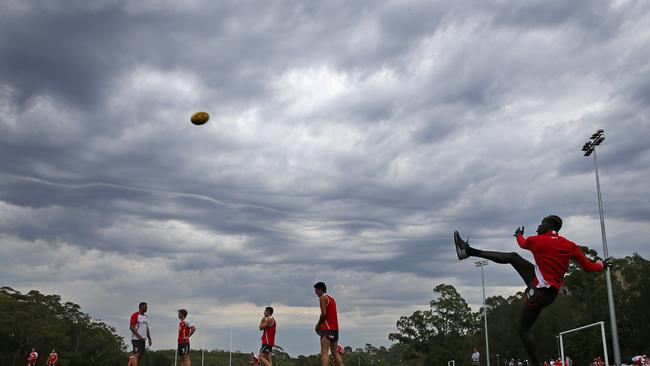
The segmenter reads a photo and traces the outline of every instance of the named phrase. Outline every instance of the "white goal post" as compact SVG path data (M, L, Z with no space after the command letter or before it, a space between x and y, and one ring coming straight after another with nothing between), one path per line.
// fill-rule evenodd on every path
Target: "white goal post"
M607 348L604 323L605 322L601 321L596 323L595 323L576 328L565 331L559 333L559 337L561 357L562 363L565 364L566 360L564 352L563 335L585 329L591 327L600 325L603 348L604 360L606 366L609 366Z

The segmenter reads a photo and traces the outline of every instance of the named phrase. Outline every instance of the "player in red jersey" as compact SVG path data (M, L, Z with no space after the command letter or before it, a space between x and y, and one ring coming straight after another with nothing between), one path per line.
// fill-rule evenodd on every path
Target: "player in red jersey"
M34 366L36 363L38 358L38 354L35 349L36 348L32 348L28 360L28 366Z
M337 353L342 356L344 353L344 349L342 345L338 344L337 347ZM330 366L334 366L335 364L335 359L333 355L330 355L329 364Z
M57 361L58 361L58 355L54 349L53 349L48 358L47 365L50 366L55 366Z
M262 335L262 345L260 349L258 362L259 362L265 366L272 366L272 351L275 344L276 322L272 315L273 315L273 307L266 307L262 318L259 325L259 330L263 332Z
M184 309L178 309L178 317L180 321L178 331L178 354L182 357L182 366L191 366L190 351L190 337L194 334L196 330L196 326L186 319L188 312Z
M343 360L341 356L337 351L339 335L339 329L336 304L335 300L327 291L326 286L323 282L319 282L314 285L315 293L319 297L320 309L320 316L315 328L316 333L320 336L321 350L321 362L322 366L328 366L329 362L328 352L333 355L338 366L343 366Z
M594 263L589 260L577 245L557 234L563 224L561 218L555 215L551 215L544 218L536 230L539 235L523 238L524 228L517 228L514 235L519 246L523 249L531 251L535 260L535 264L524 259L518 254L513 252L509 253L479 250L471 247L461 238L458 232L454 232L454 240L459 260L472 256L484 258L496 263L512 265L524 281L527 287L524 296L524 304L518 330L521 339L532 361L534 366L540 365L536 350L536 346L531 329L544 307L553 303L563 283L563 278L568 269L570 259L575 259L588 272L601 271L611 265L611 258Z
M253 353L255 352L251 352L250 355L249 361L248 363L252 365L258 366L260 362L258 357Z
M149 319L146 313L148 309L148 304L142 301L139 305L139 309L131 315L129 328L132 333L132 341L133 349L132 354L133 358L129 360L129 365L137 366L140 356L144 354L145 350L145 336L148 340L149 347L152 343L149 325Z

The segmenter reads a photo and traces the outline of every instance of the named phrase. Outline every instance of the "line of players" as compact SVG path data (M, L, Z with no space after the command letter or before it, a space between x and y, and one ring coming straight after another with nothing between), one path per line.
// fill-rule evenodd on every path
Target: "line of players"
M28 366L35 366L38 360L38 353L35 348L32 348L28 358L27 360L28 362ZM47 366L55 366L58 361L58 355L55 349L54 348L48 357L47 362Z
M329 352L331 353L335 365L344 366L341 354L341 348L338 344L339 334L339 328L336 301L332 295L328 293L325 283L319 282L314 285L315 294L319 299L320 315L314 331L320 336L321 362L323 366L328 366L330 362ZM148 307L147 303L141 302L138 310L131 315L129 328L132 333L132 342L133 350L129 358L128 366L137 366L140 356L145 353L146 346L145 342L148 341L148 346L152 345L151 331L149 325L149 319L146 314ZM250 363L255 365L272 366L272 352L275 345L276 325L272 307L266 307L262 318L259 324L259 329L262 333L262 345L257 357L252 353ZM191 366L190 351L190 338L196 331L197 327L187 319L188 312L184 309L178 309L178 317L180 321L178 331L178 354L182 359L182 366Z

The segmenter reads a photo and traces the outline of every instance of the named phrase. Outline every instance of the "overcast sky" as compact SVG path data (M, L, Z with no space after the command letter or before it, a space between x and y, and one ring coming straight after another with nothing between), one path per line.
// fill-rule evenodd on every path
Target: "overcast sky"
M456 228L479 248L518 251L512 232L522 224L531 235L542 217L554 213L564 218L563 236L602 252L593 159L584 157L579 148L596 129L605 129L606 139L598 153L610 255L621 257L635 253L650 258L650 1L354 1L0 0L0 285L59 294L128 335L128 319L141 300L149 303L154 348L175 348L176 308L185 307L199 328L192 346L227 349L232 327L234 348L250 352L259 349L258 321L265 306L275 306L279 344L292 354L314 354L320 349L313 328L319 314L312 284L323 280L338 301L343 346L386 345L399 317L427 307L437 283L453 284L476 311L481 302L480 273L471 260L458 262L450 237ZM513 269L492 264L485 268L487 295L512 295L523 287ZM200 128L189 123L190 114L201 109L211 113L212 119Z

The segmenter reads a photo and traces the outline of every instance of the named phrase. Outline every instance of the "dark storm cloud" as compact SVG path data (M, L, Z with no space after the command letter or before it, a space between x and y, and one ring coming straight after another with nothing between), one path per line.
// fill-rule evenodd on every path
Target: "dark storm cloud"
M18 105L22 105L34 97L43 94L54 95L66 102L81 106L97 103L99 99L105 96L106 84L113 77L119 76L121 70L128 65L128 61L119 56L126 52L123 39L128 32L129 24L125 23L120 15L121 8L114 6L91 10L69 3L65 5L61 1L57 7L56 2L31 2L29 11L12 11L11 4L7 6L0 30L3 34L0 50L3 61L0 65L4 80L12 89Z
M453 283L472 304L479 304L478 273L471 262L456 262L450 235L457 228L478 247L515 251L513 228L524 224L529 235L546 213L563 215L566 235L601 252L592 161L578 151L593 130L604 128L608 138L598 152L612 254L647 253L649 148L648 95L648 4L638 1L420 2L184 2L107 0L94 2L5 2L0 30L0 274L13 286L58 292L117 324L142 296L159 311L175 312L177 298L194 300L198 317L210 327L217 318L242 327L270 302L293 314L287 321L287 348L293 353L310 353L298 330L316 320L312 283L325 279L338 299L354 345L369 339L384 343L396 320L420 305L425 308L437 283ZM522 285L509 267L488 266L488 294L510 295ZM188 116L198 109L209 110L213 119L202 127L190 126ZM16 264L32 259L37 270L24 274ZM173 332L173 317L158 314L163 329ZM108 307L102 300L102 292L116 294L115 306Z

